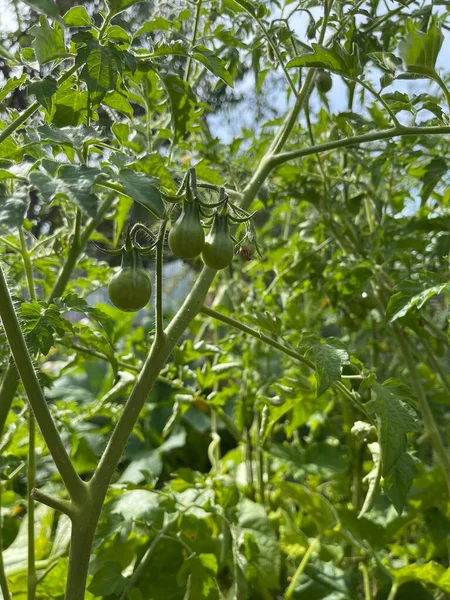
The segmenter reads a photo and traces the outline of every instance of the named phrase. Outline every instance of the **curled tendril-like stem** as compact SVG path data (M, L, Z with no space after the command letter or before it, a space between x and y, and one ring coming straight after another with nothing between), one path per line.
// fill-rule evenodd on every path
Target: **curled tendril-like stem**
M97 249L98 250L104 254L111 256L118 256L123 253L123 246L119 249L111 250L105 249L98 245L97 243L93 242L93 244Z
M105 249L93 242L94 246L101 252L110 256L120 256L125 252L129 252L136 250L142 255L148 255L153 251L157 243L157 240L155 240L152 232L147 226L141 223L137 223L132 226L127 225L125 232L125 239L123 244L119 248L112 250ZM152 238L152 243L148 246L144 246L139 243L136 238L139 232L143 232Z

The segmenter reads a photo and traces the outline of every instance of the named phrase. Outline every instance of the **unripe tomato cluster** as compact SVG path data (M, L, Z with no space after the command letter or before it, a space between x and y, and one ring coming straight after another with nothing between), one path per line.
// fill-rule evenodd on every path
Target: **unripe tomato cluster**
M186 201L181 214L170 231L168 241L171 251L178 257L184 259L191 259L201 255L205 265L216 270L222 270L231 264L234 252L234 243L230 234L228 216L227 212L219 211L214 214L210 231L205 239L203 227L200 220L199 207L196 200Z
M162 193L162 197L168 204L183 202L181 213L171 227L168 237L168 245L173 254L182 259L193 259L201 255L205 265L215 270L222 270L229 266L233 260L235 244L239 247L238 252L244 260L251 260L255 251L259 253L254 227L250 222L252 215L230 202L223 187L219 189L219 202L215 204L205 204L199 199L196 189L195 171L190 169L176 197ZM144 225L139 223L127 230L125 242L121 249L111 251L100 249L107 254L115 256L121 255L122 261L121 268L112 278L108 286L108 295L113 305L125 312L136 312L145 306L150 300L152 288L150 278L142 263L141 254L149 254L160 240L162 248L165 225L164 221L158 239L147 247L141 246L136 239L137 234L142 231L152 237L152 232ZM235 240L230 233L230 224L245 224L246 234L241 241ZM209 224L209 231L205 237L204 227ZM205 226L201 220L202 216L205 220Z

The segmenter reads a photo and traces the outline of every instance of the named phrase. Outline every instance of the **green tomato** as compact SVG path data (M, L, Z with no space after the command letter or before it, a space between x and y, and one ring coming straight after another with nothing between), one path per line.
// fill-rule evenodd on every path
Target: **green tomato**
M213 223L211 230L206 238L202 254L203 261L205 265L213 269L218 270L224 269L231 264L234 253L234 244L230 234L227 216L216 214Z
M205 239L203 228L201 224L196 201L185 201L182 213L169 232L168 243L171 250L178 257L184 259L191 259L197 257L203 250Z
M135 312L143 308L150 300L152 289L150 277L142 265L142 260L137 250L134 249L130 252L125 252L122 258L122 264L121 268L112 278L108 286L108 294L111 301L117 308L125 312Z
M318 90L322 93L326 93L330 91L332 87L332 79L330 74L326 71L320 71L315 80L316 86Z

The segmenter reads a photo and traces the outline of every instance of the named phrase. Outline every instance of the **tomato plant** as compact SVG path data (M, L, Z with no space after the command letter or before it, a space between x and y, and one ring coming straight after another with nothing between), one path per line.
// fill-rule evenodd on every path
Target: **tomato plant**
M449 133L449 6L444 2L271 1L221 0L163 3L116 0L80 3L19 0L2 6L0 50L0 586L2 598L228 600L400 600L408 598L444 600L449 594L450 475L449 440Z

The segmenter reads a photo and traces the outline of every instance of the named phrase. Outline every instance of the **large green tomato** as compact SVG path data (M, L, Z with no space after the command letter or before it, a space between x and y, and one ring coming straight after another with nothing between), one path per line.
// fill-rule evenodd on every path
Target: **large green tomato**
M203 260L206 266L216 270L220 270L225 268L231 264L234 253L234 243L230 235L227 215L216 214L210 232L206 238L202 254Z
M124 252L121 269L112 278L108 286L108 294L111 301L116 307L125 312L135 312L143 308L150 300L152 289L151 281L149 276L142 264L142 260L136 249Z
M199 256L203 249L205 241L205 237L198 210L196 201L184 201L183 211L169 232L168 241L169 246L173 253L180 258L185 259L191 259Z

